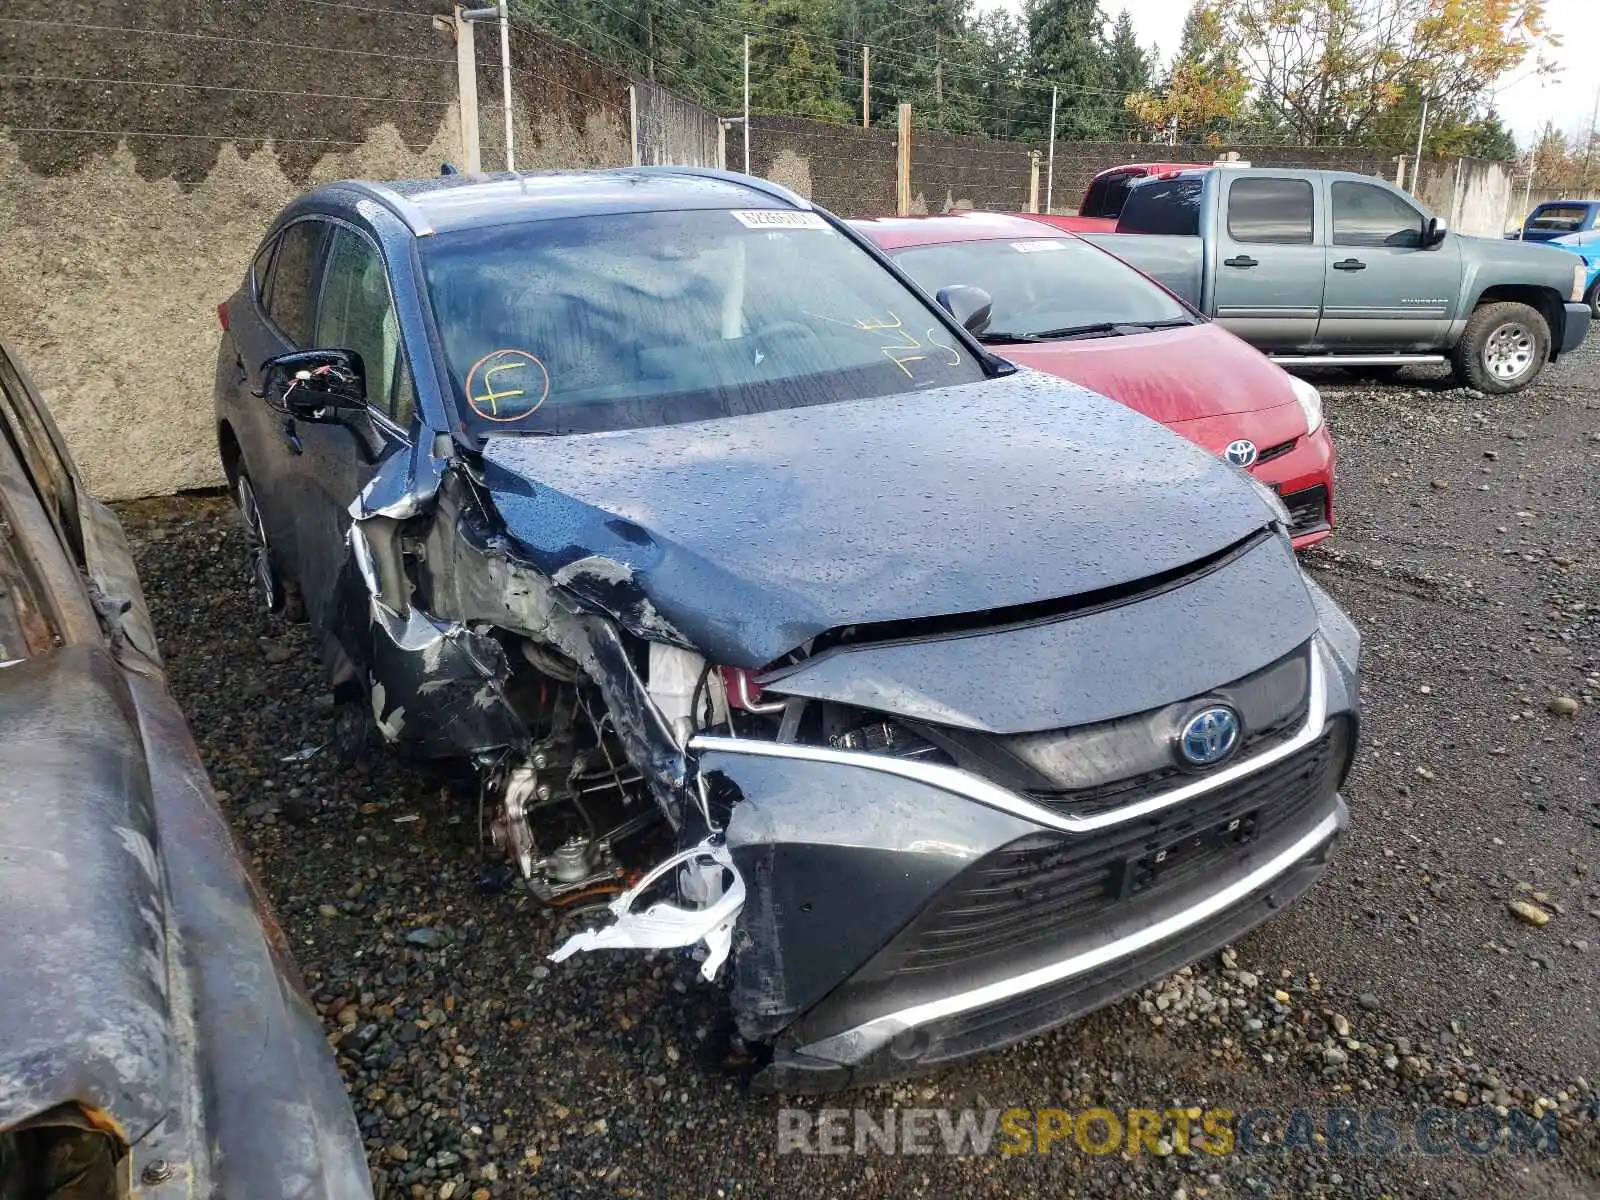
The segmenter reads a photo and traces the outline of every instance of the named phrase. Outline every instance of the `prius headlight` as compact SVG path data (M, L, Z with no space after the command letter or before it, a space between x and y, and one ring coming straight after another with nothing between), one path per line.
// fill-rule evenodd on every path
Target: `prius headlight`
M1313 433L1323 424L1323 401L1318 389L1300 378L1290 375L1289 380L1294 396L1306 419L1308 434Z

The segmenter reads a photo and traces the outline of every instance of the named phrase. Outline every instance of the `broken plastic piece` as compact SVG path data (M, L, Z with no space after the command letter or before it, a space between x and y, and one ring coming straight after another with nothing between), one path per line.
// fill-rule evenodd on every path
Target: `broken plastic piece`
M732 929L745 901L745 885L719 835L675 854L653 868L638 883L607 906L615 918L611 925L575 934L547 957L559 963L577 952L604 949L670 949L704 944L706 956L700 968L704 979L712 981L731 950ZM667 902L656 903L639 913L632 908L658 881L680 867L689 869L680 885L684 894L703 896L705 908L689 909ZM723 871L733 878L731 884L721 891Z

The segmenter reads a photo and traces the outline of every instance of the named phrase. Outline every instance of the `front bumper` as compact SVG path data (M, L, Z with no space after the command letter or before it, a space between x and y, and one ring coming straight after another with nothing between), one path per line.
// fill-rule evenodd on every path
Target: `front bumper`
M1313 639L1305 718L1266 748L1200 776L1180 776L1103 809L1072 807L1002 788L966 771L918 760L740 739L700 738L694 743L711 806L728 805L727 844L747 892L734 941L732 1003L742 1036L773 1052L754 1085L765 1091L819 1091L904 1076L1021 1040L1114 1000L1239 936L1303 892L1325 868L1347 812L1338 794L1357 736L1356 632L1314 587L1323 630Z
M1349 814L1337 795L1316 822L1298 836L1281 838L1237 861L1229 873L1206 890L1173 896L1160 912L1130 912L1105 927L1089 929L1063 946L1055 961L974 988L931 998L805 1045L782 1047L756 1082L762 1090L790 1093L827 1091L907 1076L980 1052L1000 1049L1105 1006L1236 940L1301 896L1324 873Z
M1291 539L1297 551L1330 537L1334 522L1334 447L1325 423L1313 433L1298 439L1294 449L1255 468L1253 473L1277 492L1291 514Z
M1567 302L1564 306L1565 311L1562 336L1558 353L1568 353L1582 345L1589 331L1591 320L1591 313L1588 303L1581 302Z

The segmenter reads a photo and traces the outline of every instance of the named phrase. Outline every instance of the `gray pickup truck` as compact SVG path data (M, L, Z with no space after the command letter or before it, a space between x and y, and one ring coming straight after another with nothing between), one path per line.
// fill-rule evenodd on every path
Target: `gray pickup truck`
M1451 362L1459 381L1485 393L1513 393L1531 384L1546 362L1582 344L1591 319L1583 299L1584 265L1549 247L1457 235L1402 191L1379 179L1346 173L1262 168L1217 168L1171 173L1141 181L1130 189L1114 233L1086 232L1081 235L1136 266L1284 365L1351 367L1377 376L1413 364Z

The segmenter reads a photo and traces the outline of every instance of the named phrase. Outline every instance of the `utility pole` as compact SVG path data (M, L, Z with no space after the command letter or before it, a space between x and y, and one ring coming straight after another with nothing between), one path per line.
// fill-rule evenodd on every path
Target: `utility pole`
M1058 89L1054 84L1052 90L1046 187L1044 212L1048 215L1053 213L1053 167L1056 133Z
M1422 151L1428 116L1428 100L1426 95L1423 100L1414 160L1413 174L1411 189L1412 194L1420 199L1420 159Z
M481 159L474 26L465 16L463 6L455 5L452 16L436 15L433 19L434 28L453 37L456 50L459 122L462 168L468 174L481 172Z
M506 0L499 0L498 7L500 31L503 103L505 130L505 156L507 172L515 172L513 144L513 121L509 39L509 24Z
M1584 190L1588 190L1590 186L1590 178L1589 169L1597 133L1597 123L1600 123L1600 86L1597 86L1596 95L1586 142L1582 172Z
M475 42L471 23L498 20L500 28L502 91L505 131L505 170L514 173L513 122L508 16L505 0L500 0L496 5L474 9L456 6L453 24L457 48L458 92L462 113L464 155L468 172L479 170ZM444 28L444 17L435 20L436 27Z
M898 106L897 117L898 135L897 172L897 215L903 216L910 215L912 207L911 170L912 105L902 101Z
M743 72L743 167L745 174L750 174L750 35L745 34L743 44L744 59Z
M862 129L870 128L870 71L871 49L870 45L863 45L862 76Z

